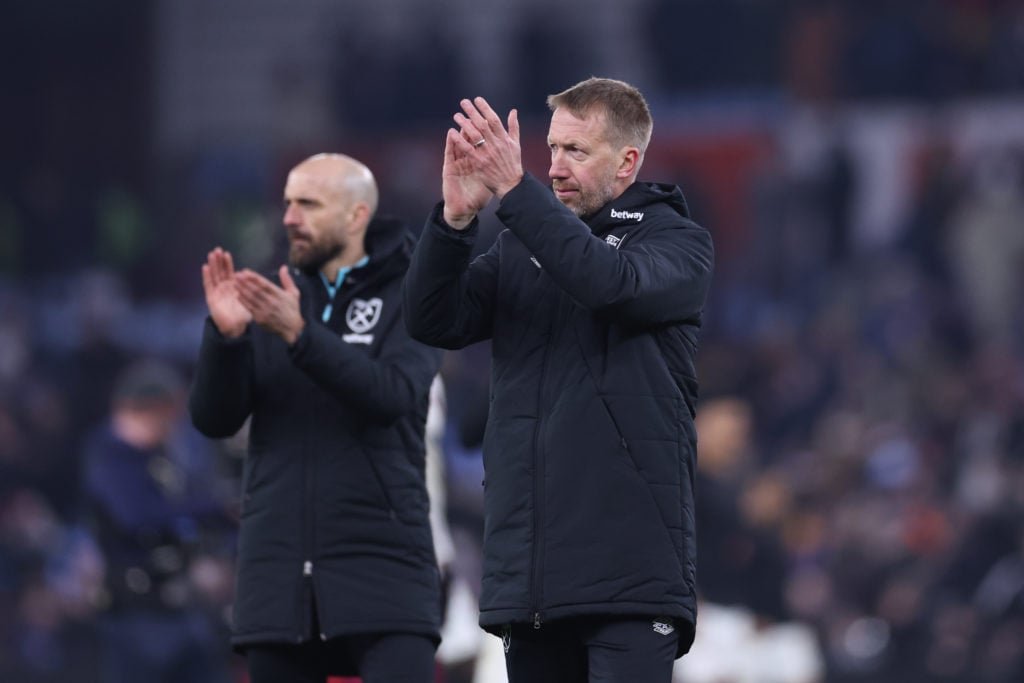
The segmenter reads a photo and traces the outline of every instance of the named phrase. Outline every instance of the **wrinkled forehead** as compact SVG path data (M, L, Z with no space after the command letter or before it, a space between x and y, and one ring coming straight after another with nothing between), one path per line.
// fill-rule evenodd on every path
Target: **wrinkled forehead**
M334 200L343 198L344 189L336 174L325 172L325 169L306 164L296 167L289 173L286 183L284 194L286 199L304 198L329 199Z
M607 118L605 113L600 107L591 107L588 112L573 112L564 107L558 107L552 114L548 138L549 142L563 142L568 139L578 139L594 144L607 141Z

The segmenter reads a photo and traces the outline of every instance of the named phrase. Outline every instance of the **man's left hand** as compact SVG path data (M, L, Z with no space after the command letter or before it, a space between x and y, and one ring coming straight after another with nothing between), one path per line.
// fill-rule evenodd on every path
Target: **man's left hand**
M453 118L460 128L461 136L456 136L454 141L458 144L460 154L469 160L477 177L499 200L521 182L524 173L521 152L520 133L517 110L513 109L509 113L507 131L499 117L483 97L477 97L473 100L463 99L460 103L464 113L456 113Z
M280 337L290 345L295 343L305 326L299 303L300 291L289 274L287 266L282 265L279 271L282 287L278 286L259 274L247 269L237 272L236 277L239 297L242 303L252 313L253 319L257 324Z

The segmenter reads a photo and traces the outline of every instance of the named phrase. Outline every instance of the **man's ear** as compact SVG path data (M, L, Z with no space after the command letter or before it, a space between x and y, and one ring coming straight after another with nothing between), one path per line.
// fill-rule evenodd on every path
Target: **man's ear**
M640 160L640 154L638 149L634 147L627 147L623 149L621 161L616 173L616 177L621 179L630 177L636 173L638 169Z
M364 230L368 224L370 219L370 210L368 205L362 202L358 202L353 207L351 220L349 224L354 231L358 232Z

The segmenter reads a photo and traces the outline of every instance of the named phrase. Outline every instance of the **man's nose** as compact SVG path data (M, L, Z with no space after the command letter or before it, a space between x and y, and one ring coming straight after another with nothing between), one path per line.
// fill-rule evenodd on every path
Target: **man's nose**
M552 154L550 167L549 168L549 178L554 179L567 177L568 174L565 167L564 159L560 151Z

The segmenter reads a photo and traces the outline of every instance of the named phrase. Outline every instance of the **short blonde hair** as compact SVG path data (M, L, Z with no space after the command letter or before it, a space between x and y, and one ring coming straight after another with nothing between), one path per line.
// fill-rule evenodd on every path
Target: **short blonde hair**
M649 143L653 127L653 120L644 97L636 88L622 81L605 78L591 77L559 93L547 96L547 105L552 112L562 106L579 119L593 113L602 113L605 117L607 140L615 146L636 146L642 158Z

